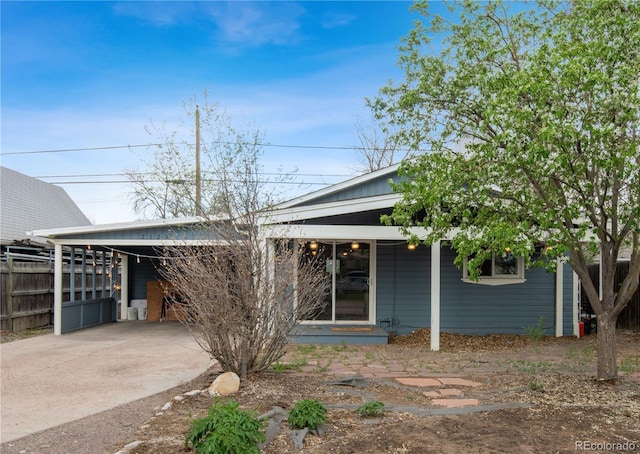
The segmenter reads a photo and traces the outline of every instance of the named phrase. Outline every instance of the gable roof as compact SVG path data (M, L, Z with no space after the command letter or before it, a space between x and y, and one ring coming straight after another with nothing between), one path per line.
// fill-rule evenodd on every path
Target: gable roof
M69 196L63 188L34 178L4 167L0 167L0 244L8 244L29 238L28 231L43 229L77 226L90 225L91 223Z
M314 205L332 202L337 202L377 196L389 195L393 193L389 184L389 180L398 180L398 175L397 171L400 165L398 163L373 172L370 172L307 194L298 197L280 204L276 205L275 210L282 209Z

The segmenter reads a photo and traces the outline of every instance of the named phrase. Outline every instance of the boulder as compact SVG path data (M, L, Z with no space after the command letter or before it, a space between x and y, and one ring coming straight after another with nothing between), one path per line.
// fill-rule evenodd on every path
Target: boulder
M210 386L208 389L209 395L220 396L234 394L239 391L240 383L240 378L236 373L232 372L225 372L218 376Z

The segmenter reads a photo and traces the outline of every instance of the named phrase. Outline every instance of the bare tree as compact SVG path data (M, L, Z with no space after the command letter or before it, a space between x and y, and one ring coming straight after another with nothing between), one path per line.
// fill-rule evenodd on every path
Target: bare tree
M166 123L151 123L145 128L153 142L153 154L140 156L141 168L125 169L125 172L132 184L132 198L134 209L142 218L160 219L193 216L196 212L197 186L200 193L200 211L207 215L215 214L222 185L219 157L226 153L226 149L243 147L248 143L258 143L263 137L262 131L252 128L238 129L234 127L231 116L217 103L210 102L206 90L198 101L195 96L183 105L186 117L176 129L170 129ZM196 170L196 154L200 154L200 167ZM196 149L197 135L199 139L200 147ZM196 110L200 113L196 120Z
M261 170L260 133L229 135L230 140L216 143L206 154L212 179L216 184L216 191L211 193L202 223L194 233L201 241L195 245L182 245L163 249L161 273L174 290L168 295L175 307L184 302L184 321L201 347L227 371L234 371L242 377L264 371L285 353L291 331L300 320L312 318L323 303L325 288L322 284L325 274L321 263L306 250L304 243L281 239L266 239L259 227L269 221L269 211L277 201L277 191L282 181L267 181Z
M366 173L375 171L389 166L396 163L409 156L409 151L400 148L397 140L393 134L388 134L376 123L372 122L367 126L363 125L361 120L358 120L355 125L355 132L361 146L355 148L358 155L359 169Z

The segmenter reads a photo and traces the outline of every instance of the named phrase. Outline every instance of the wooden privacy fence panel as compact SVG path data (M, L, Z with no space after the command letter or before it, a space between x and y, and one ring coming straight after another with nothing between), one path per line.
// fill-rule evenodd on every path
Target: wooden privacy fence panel
M640 332L640 289L638 289L625 308L620 314L617 321L617 327L621 329L627 329L636 332ZM622 282L629 271L630 262L618 262L616 272L614 284L615 288L619 288ZM589 266L589 273L592 280L599 291L599 264ZM590 308L588 300L582 288L581 291L582 305Z
M53 265L48 262L16 262L10 259L0 265L0 277L2 290L0 294L0 321L2 330L17 331L50 325L53 321Z
M0 262L0 329L8 331L18 331L53 325L54 291L54 274L53 263L47 262L19 262L10 258L5 262ZM63 301L79 301L83 299L81 269L76 265L74 284L74 297L71 298L70 284L71 266L66 263L63 267ZM93 299L92 291L93 283L92 273L88 272L86 278L86 299ZM97 293L96 298L102 298L102 275L97 273L96 280Z

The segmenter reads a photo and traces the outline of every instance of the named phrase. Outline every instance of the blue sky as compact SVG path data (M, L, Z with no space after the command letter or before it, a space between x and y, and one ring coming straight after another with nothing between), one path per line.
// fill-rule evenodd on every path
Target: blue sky
M401 80L403 76L396 64L400 39L409 32L417 15L409 12L410 2L19 2L1 1L2 64L2 165L35 177L58 176L41 179L51 182L71 181L70 175L117 174L138 165L141 153L150 153L152 149L120 149L38 154L11 154L18 152L143 144L154 142L144 130L152 122L166 122L169 129L186 119L182 103L208 90L210 99L219 102L239 123L250 124L263 131L268 144L339 146L356 146L355 121L370 118L363 98L375 96L388 79ZM352 151L268 147L264 151L265 168L297 169L300 174L353 175L358 160ZM63 184L68 193L95 224L134 220L126 184ZM334 182L347 177L298 177L308 182ZM99 177L79 177L76 181L105 180Z

